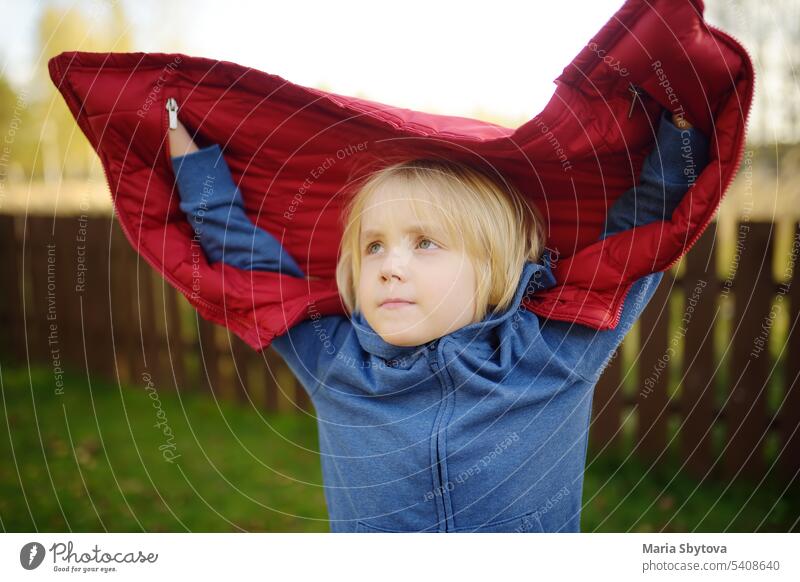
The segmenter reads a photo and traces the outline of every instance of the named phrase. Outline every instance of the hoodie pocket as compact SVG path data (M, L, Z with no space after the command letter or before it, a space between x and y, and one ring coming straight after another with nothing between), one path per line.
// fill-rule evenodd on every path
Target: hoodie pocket
M538 511L533 511L515 517L495 522L470 526L462 526L456 528L447 533L544 533L545 531L540 520ZM421 530L400 530L375 526L359 520L356 525L356 533L421 533ZM431 530L425 530L426 534Z
M465 526L454 528L453 533L545 533L537 511L532 511L519 516L485 524L481 524L473 526Z
M401 530L376 526L362 521L357 521L356 526L356 533L435 533L435 530Z

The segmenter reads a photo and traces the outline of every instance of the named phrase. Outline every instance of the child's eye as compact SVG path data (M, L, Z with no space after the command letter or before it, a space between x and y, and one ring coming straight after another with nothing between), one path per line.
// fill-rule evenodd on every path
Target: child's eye
M440 248L435 242L430 239L426 238L421 238L418 244L420 245L424 245L428 242L428 246L421 246L425 250L430 250L434 248ZM365 246L365 253L368 255L375 254L376 251L373 252L374 247L382 244L379 242L375 241Z
M425 238L423 239L421 239L420 244L427 242L434 246L433 247L437 247L436 243L429 239ZM431 247L427 247L427 249L430 249Z

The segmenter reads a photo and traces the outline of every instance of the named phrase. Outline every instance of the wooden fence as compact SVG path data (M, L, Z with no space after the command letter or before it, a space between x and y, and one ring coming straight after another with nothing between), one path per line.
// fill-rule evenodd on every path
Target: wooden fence
M258 354L232 333L199 317L190 304L133 251L117 223L109 218L51 217L16 217L0 215L0 247L9 263L0 312L0 324L4 328L0 356L24 362L43 364L75 373L101 377L139 387L152 382L158 390L205 391L224 399L249 400L267 411L312 410L306 394L282 360L271 348Z
M594 395L589 462L606 451L630 452L652 464L673 456L698 478L745 478L756 481L769 474L791 483L800 469L800 287L789 278L775 279L772 268L774 231L772 222L741 225L731 276L718 277L716 223L712 224L684 260L668 272L644 314L604 372ZM7 261L0 308L0 356L4 360L51 366L56 390L61 369L140 386L152 382L160 389L209 392L220 398L246 400L268 411L312 410L305 393L278 355L271 348L257 354L231 333L198 317L186 300L137 256L111 218L0 216L0 246ZM796 224L792 247L794 260L800 245L800 228Z

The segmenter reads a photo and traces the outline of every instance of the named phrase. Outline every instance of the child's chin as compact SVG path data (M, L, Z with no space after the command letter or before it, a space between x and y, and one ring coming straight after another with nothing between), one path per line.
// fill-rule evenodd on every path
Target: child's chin
M401 324L391 325L383 325L378 332L385 341L393 345L405 347L420 345L427 342L424 337L414 329L410 329L412 322L405 322Z

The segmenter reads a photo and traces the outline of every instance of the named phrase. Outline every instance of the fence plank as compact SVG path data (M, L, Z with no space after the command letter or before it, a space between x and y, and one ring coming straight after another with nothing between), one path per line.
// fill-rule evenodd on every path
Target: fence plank
M669 416L667 408L669 400L668 393L670 383L669 362L666 358L670 309L669 298L675 280L671 274L666 273L651 300L645 308L639 320L640 342L640 353L637 378L637 410L638 414L637 433L638 446L648 458L655 458L665 453L667 432L667 423Z
M135 294L136 298L135 306L138 311L138 318L137 327L144 371L147 371L157 384L159 389L163 389L162 375L159 356L161 347L158 343L157 333L155 327L155 320L157 316L154 303L153 276L152 268L144 260L139 258L136 270L138 274Z
M85 268L86 250L85 245L79 248L76 238L78 233L78 217L63 217L54 222L54 240L56 247L56 286L58 290L59 327L65 361L72 368L85 371L85 363L83 355L80 324L80 302L79 295L82 291L78 277L78 250L85 254L80 255L81 263L81 268Z
M735 282L736 322L733 334L734 350L730 394L725 406L727 440L724 455L726 477L733 477L741 472L751 475L764 474L764 459L761 451L767 424L766 394L770 368L769 335L763 333L762 324L768 320L774 288L772 272L772 224L754 223L750 225L749 235L743 248ZM763 351L757 353L760 344Z
M248 402L251 398L251 396L248 385L250 376L250 369L254 364L252 356L255 352L241 339L233 334L229 333L231 357L233 362L234 393L237 400L242 403Z
M612 451L616 451L621 447L622 441L621 422L623 410L623 397L621 356L621 345L612 356L595 387L592 406L592 419L590 427L589 444L589 449L592 455L600 455Z
M294 401L298 409L303 411L310 412L314 409L305 388L298 382L294 381Z
M264 391L264 409L270 412L277 412L279 409L279 393L280 389L279 382L280 371L286 365L274 348L270 347L260 353L266 366L266 370L263 376L265 380Z
M779 446L780 456L778 460L781 477L787 482L800 479L800 223L796 223L793 235L793 244L790 251L793 268L789 298L790 302L789 332L784 380L783 401L778 413L779 427Z
M686 459L688 471L699 479L705 476L713 464L713 451L712 428L715 422L714 395L717 364L714 349L714 324L718 316L717 299L718 280L716 270L717 226L715 221L707 229L686 257L686 268L682 283L682 290L686 300L684 312L685 338L682 368L684 380L680 396L683 424L679 438L682 457Z
M148 268L148 274L149 296L152 303L152 317L150 327L151 355L156 361L156 371L160 385L165 388L174 388L175 383L170 365L169 343L167 338L168 324L168 308L165 298L163 288L168 285L156 270Z
M86 244L88 268L86 276L85 293L82 298L83 314L86 322L85 335L86 356L89 361L89 370L94 373L99 373L109 378L115 376L115 355L111 338L111 304L109 296L110 266L109 246L110 242L110 220L105 217L94 217L89 219L87 226Z
M209 392L214 392L218 397L225 392L220 385L219 356L219 351L216 339L216 325L209 322L199 316L196 316L198 328L198 352L200 359L200 364L199 368L202 382L205 384Z
M182 332L181 317L181 305L179 301L179 292L170 286L162 278L160 289L164 297L165 306L167 311L165 336L165 342L168 349L168 363L176 390L185 389L187 381L185 363L185 352Z
M137 385L141 382L141 369L138 364L135 328L136 320L133 309L135 276L133 270L133 252L123 234L115 221L111 234L111 309L110 313L113 335L115 356L120 376L123 381Z
M5 284L0 286L0 328L8 331L0 335L0 353L11 358L16 362L23 362L25 353L23 339L25 334L22 316L22 304L21 283L23 279L21 271L21 245L17 237L17 228L19 220L15 217L10 215L0 215L0 248L6 261L6 267L13 276L6 280Z
M27 345L30 361L50 365L52 356L59 354L61 346L59 340L57 296L54 289L48 290L47 274L48 260L48 245L52 244L51 230L52 220L46 217L30 216L26 218L24 234L24 261L27 274L27 283L24 287L24 306L27 334ZM49 340L54 342L48 346Z

